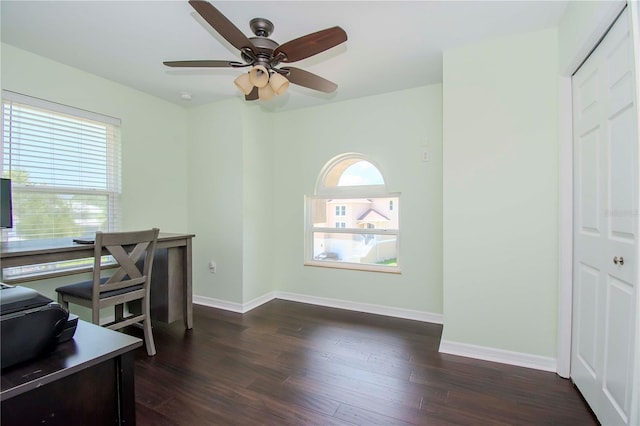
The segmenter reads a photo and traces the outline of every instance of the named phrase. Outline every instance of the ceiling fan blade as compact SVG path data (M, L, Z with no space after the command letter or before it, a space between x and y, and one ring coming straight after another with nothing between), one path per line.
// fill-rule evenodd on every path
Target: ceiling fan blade
M240 67L245 65L237 61L214 60L186 60L184 61L166 61L162 63L165 65L171 67L207 67L211 68L224 67Z
M281 53L286 56L280 61L286 63L298 61L304 59L322 52L340 44L347 40L347 33L341 28L337 26L323 30L292 40L281 45L274 50L273 55L275 58Z
M252 91L247 95L245 95L245 100L247 101L251 101L256 100L259 98L258 89L257 87L254 87Z
M224 38L233 46L240 50L247 49L255 50L253 43L229 20L217 9L207 1L199 0L189 0L190 5Z
M285 68L281 68L282 71L287 71L289 74L285 77L292 83L305 87L327 93L334 92L337 88L336 84L317 75L304 70L292 67L287 67Z

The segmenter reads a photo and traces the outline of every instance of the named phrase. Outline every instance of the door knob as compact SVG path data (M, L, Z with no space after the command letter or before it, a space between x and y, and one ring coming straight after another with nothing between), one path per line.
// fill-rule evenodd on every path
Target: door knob
M622 256L618 257L619 256L615 256L613 259L614 264L619 265L624 265L624 260Z

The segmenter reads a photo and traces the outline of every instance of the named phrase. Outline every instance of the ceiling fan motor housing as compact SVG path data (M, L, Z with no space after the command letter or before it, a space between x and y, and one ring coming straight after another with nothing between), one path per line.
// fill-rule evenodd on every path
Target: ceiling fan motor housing
M250 27L255 36L250 38L249 38L255 47L255 51L253 51L255 57L251 57L249 52L241 52L242 59L253 65L260 65L264 66L268 69L271 69L279 64L280 60L277 58L273 57L273 52L279 45L278 43L268 38L275 28L272 22L264 18L255 18L250 21Z

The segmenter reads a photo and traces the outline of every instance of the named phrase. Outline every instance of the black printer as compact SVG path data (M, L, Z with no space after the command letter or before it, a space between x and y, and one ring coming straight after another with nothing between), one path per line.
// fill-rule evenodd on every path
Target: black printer
M4 369L11 366L43 355L52 350L59 343L71 339L75 333L78 317L70 314L56 302L32 289L0 283L0 336L1 340L0 351L0 368Z

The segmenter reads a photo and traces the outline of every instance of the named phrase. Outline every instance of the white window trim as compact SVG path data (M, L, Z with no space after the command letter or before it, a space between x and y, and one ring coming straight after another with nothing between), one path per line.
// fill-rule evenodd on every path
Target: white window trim
M400 193L392 193L387 191L387 180L382 173L382 169L375 161L360 153L351 152L335 156L325 164L317 178L313 196L305 196L304 265L336 269L346 269L401 274L400 266L363 264L340 261L332 262L313 259L313 232L342 233L368 235L375 234L396 236L396 255L398 260L401 258L399 236L401 218L398 216L398 229L393 230L378 228L313 228L313 201L319 199L326 200L331 199L335 200L361 198L395 198L400 199ZM337 165L346 161L354 163L365 160L374 166L382 176L384 184L376 185L336 186L326 187L325 183L329 175ZM394 204L394 210L398 207Z
M326 187L324 184L328 175L337 164L350 160L354 163L361 161L365 161L371 163L381 173L381 167L377 163L366 156L359 153L352 152L336 156L327 162L318 176L315 187L315 195L326 195L331 196L335 194L345 194L344 198L353 198L350 194L361 198L363 193L367 193L373 196L383 197L387 195L386 184L386 180L383 175L385 185L365 185L345 187Z
M350 199L355 197L352 191L343 191L346 193L339 196L323 195L305 196L305 230L304 265L329 268L391 273L400 274L401 270L400 266L392 266L354 263L343 261L332 262L317 260L313 259L313 232L340 233L366 235L375 234L396 236L396 250L397 258L401 259L399 239L401 226L400 223L401 218L398 217L398 229L371 228L349 228L313 227L312 208L313 202L319 199L324 200L329 198L334 199ZM400 199L400 193L389 193L376 191L375 195L370 192L364 194L356 190L357 198L396 198Z

